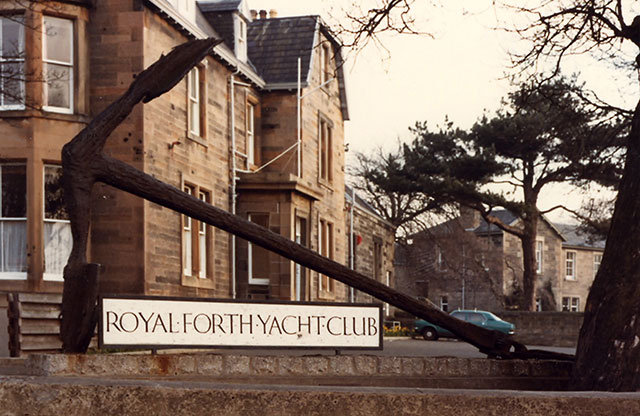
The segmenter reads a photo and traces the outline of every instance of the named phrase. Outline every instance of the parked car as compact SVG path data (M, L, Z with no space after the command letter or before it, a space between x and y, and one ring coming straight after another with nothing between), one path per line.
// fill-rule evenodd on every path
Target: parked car
M515 332L515 325L503 320L491 312L479 310L454 310L450 315L454 317L487 329L499 331L512 336ZM436 340L441 337L446 338L455 338L455 335L449 331L439 326L422 319L416 319L414 325L414 334L420 335L426 340Z

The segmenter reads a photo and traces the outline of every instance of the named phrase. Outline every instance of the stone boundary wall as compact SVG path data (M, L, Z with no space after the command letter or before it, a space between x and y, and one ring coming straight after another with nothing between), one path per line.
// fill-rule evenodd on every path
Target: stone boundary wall
M505 311L497 314L503 319L516 325L516 332L515 339L528 345L568 347L576 347L580 329L582 325L584 314L572 312L536 312L514 311Z
M37 376L74 376L136 378L175 378L270 384L345 385L446 388L499 388L541 390L564 390L571 371L571 363L558 361L539 361L417 357L392 357L360 355L257 356L202 353L198 354L116 354L70 355L59 354L31 355L25 359L25 374Z
M140 415L169 416L179 415L272 416L297 416L301 415L334 416L409 415L470 416L505 415L550 416L584 415L599 416L640 414L640 393L549 392L482 391L476 390L449 390L406 388L335 387L231 385L211 383L202 383L84 378L40 378L0 377L0 400L4 415L62 415L69 416Z

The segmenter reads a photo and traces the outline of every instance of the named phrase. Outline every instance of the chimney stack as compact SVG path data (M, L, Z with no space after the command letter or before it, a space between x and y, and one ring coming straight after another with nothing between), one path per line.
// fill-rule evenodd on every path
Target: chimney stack
M260 15L260 19L267 19L267 11L265 10L260 10L259 15Z
M252 20L256 20L258 15L257 11L255 9L251 9L250 12L251 18Z
M278 14L277 10L275 9L270 9L269 12L269 18L274 19L272 18L277 18Z

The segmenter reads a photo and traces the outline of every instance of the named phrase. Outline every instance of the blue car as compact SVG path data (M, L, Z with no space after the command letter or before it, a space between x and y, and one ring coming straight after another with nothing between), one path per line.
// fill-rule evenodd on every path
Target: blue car
M491 312L478 310L456 310L451 313L451 316L487 329L500 331L508 335L515 335L515 325L503 320ZM441 337L446 338L455 338L455 335L449 331L439 326L422 319L417 319L414 324L414 333L421 336L426 340L436 340Z

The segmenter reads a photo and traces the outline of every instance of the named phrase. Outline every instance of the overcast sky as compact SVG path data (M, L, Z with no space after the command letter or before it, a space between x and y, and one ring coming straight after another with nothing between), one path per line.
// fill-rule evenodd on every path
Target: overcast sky
M498 25L505 25L505 14L496 14L492 0L447 0L442 7L434 7L427 1L418 0L414 4L417 29L430 32L433 36L391 35L380 37L387 52L371 44L357 54L350 54L346 66L346 72L350 119L345 125L345 142L349 144L348 164L355 151L369 153L380 147L393 150L398 140L408 141L412 138L407 129L418 121L427 121L431 127L442 124L446 116L459 127L468 128L486 111L493 112L510 89L509 83L504 78L510 62L507 52L519 46L513 35L493 29ZM579 71L587 85L609 100L621 105L631 106L639 95L637 86L629 88L628 80L612 86L611 77L616 74L604 65L591 60L581 59L566 68L565 73ZM248 0L251 9L277 10L279 17L318 14L330 25L345 14L343 8L353 2L342 0ZM574 208L579 206L582 194L563 188L551 190L543 195L542 208L569 201ZM508 16L509 22L521 16Z

